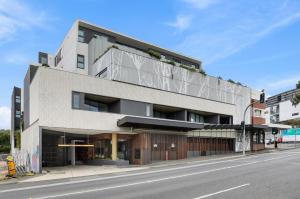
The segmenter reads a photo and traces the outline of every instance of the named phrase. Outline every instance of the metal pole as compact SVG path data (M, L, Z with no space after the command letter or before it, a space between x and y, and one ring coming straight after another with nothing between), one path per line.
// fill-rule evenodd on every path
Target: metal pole
M246 155L245 150L246 152L246 136L245 125L245 121L246 113L249 107L253 105L254 103L255 102L252 103L246 107L245 112L244 110L243 123L243 155L245 156Z
M296 130L296 126L294 122L294 127L293 125L295 135L294 146L296 149L296 135L297 131Z

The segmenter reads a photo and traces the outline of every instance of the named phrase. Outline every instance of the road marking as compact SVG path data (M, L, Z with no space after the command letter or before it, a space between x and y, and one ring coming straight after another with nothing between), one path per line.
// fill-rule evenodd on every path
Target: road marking
M246 157L233 159L221 161L213 162L206 163L180 167L167 169L163 169L154 171L149 171L137 173L122 175L105 177L89 179L72 181L68 182L55 183L51 184L40 185L25 187L17 188L13 189L1 190L0 193L4 193L11 192L27 190L34 189L45 188L58 186L65 185L75 184L88 182L99 181L107 180L125 177L129 177L157 173L172 171L177 170L190 168L204 166L217 164L230 162L247 159L250 159L261 156L262 155L256 155L254 156ZM288 157L290 156L285 156L282 158Z
M241 188L247 186L251 185L248 183L246 184L245 184L238 186L223 190L213 193L205 195L195 198L193 199L202 199L210 197L216 195L226 192Z
M169 180L191 176L198 175L206 173L210 173L234 168L241 167L254 164L261 162L267 162L272 160L281 159L286 157L293 156L291 155L287 156L281 157L267 159L262 161L256 161L248 163L246 163L230 166L214 169L204 171L196 172L180 175L162 178L151 180L142 181L134 183L125 184L114 186L93 189L81 191L67 193L54 195L46 196L34 199L46 199L53 198L66 197L81 194L93 192L98 192L112 189L121 188L138 185L154 183L155 182L157 182Z
M207 163L201 164L192 165L174 168L165 169L150 171L136 173L121 175L114 176L104 177L89 179L80 180L65 182L40 185L25 187L15 188L13 189L1 190L0 193L4 193L20 191L28 190L32 189L36 189L52 187L64 185L68 185L82 183L97 181L109 180L114 179L126 177L130 177L149 174L165 172L183 169L205 166L223 163L238 161L238 160L251 159L256 157L260 157L262 155L254 155L256 156L252 156L246 157L233 159ZM282 157L283 158L287 158L285 157L293 156L291 155L287 155ZM260 161L264 163L265 160ZM258 164L259 161L254 162ZM272 158L269 160L273 160Z

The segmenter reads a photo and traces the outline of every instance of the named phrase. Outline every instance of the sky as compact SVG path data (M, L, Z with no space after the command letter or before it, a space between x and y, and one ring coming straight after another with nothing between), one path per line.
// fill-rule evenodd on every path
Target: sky
M232 79L255 89L265 89L269 96L294 88L296 83L300 78L300 0L237 0L233 1L227 0L133 0L122 1L118 0L77 0L69 1L53 0L49 1L45 0L0 0L0 128L10 128L10 105L11 91L14 86L23 87L23 80L29 63L36 63L39 50L54 54L75 19L81 19L144 41L193 57L202 61L204 70L210 75L220 76L224 79Z

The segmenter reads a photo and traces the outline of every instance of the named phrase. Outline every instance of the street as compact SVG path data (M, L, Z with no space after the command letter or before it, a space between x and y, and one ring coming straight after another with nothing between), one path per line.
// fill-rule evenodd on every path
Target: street
M300 198L300 188L299 184L300 180L300 149L288 150L262 154L224 158L213 160L188 162L170 166L153 167L147 170L89 177L30 183L23 183L3 185L0 186L0 198L14 198L18 199L25 198L39 199L58 198L86 198L91 199L95 198L112 199L137 199L141 198L146 199L162 199L166 198L179 199L225 198L231 199L276 198L281 199L296 198Z

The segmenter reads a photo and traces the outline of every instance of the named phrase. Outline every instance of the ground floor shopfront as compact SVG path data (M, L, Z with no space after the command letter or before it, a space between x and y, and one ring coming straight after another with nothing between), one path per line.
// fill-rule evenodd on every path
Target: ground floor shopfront
M104 133L91 135L74 133L61 132L50 130L42 130L42 167L60 166L84 164L94 165L111 164L136 164L140 165L147 164L158 161L184 159L192 157L231 153L236 152L236 139L232 133L223 134L212 131L206 132L161 132L156 132L147 131L131 133L120 132L118 133Z

